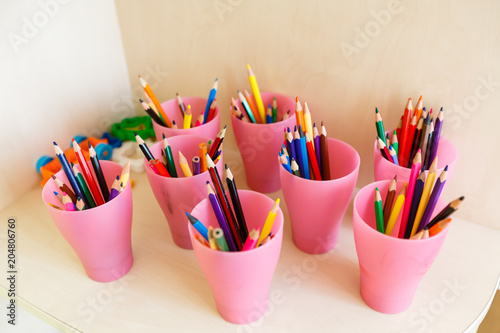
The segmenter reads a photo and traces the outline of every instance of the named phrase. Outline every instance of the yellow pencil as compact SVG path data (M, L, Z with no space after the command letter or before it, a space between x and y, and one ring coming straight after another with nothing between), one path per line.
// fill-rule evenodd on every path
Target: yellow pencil
M259 88L254 74L250 67L250 65L247 65L248 70L248 74L251 87L257 106L260 117L263 123L267 123L265 122L266 116L266 114L263 102L261 97Z
M208 236L210 248L218 251L217 243L216 245L215 238L213 236L213 228L214 227L210 226L208 228Z
M405 183L403 187L400 191L393 207L387 223L385 234L387 235L391 235L393 229L396 221L400 213L402 207L404 203L407 189L407 183Z
M192 172L188 164L187 160L183 154L179 150L179 165L180 165L185 177L189 177L193 176Z
M304 110L303 114L304 126L303 130L308 133L310 138L314 138L313 133L312 123L311 114L309 110L307 102L304 102ZM311 140L313 146L314 148L314 140Z
M258 241L255 247L258 247L260 244L270 233L279 208L280 197L275 202L270 211L268 215L261 233Z
M411 236L415 235L418 228L426 207L436 178L437 164L437 155L429 169L429 174L425 183L421 198L418 207L412 229Z
M189 105L188 104L185 115L184 116L183 123L183 127L184 129L188 129L191 128L192 115L191 106Z

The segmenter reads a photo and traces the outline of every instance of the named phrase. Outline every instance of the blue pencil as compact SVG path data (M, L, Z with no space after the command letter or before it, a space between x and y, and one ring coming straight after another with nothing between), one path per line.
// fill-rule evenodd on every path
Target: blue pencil
M206 123L209 113L210 107L212 103L215 98L217 91L218 84L218 80L216 77L215 82L211 90L210 91L205 110L204 115L203 123Z
M250 107L246 99L242 93L238 89L238 95L241 102L249 118L252 123L257 123Z
M287 128L286 141L289 149L288 150L290 157L296 160L296 156L295 147L293 143L293 136L290 130L290 128Z
M299 126L300 143L301 151L303 168L304 178L307 179L311 179L310 174L308 158L306 142L306 139L304 134L300 125Z
M299 172L301 177L304 178L304 170L302 154L302 150L300 141L300 137L298 132L295 128L294 134L294 138L293 142L295 147L295 152L296 156L295 160L297 163L299 167Z
M187 212L186 213L187 217L190 222L199 233L208 241L208 230L198 219Z
M56 155L72 188L75 193L76 196L82 198L85 204L85 206L89 207L88 202L83 198L85 198L83 194L82 190L79 186L73 173L72 169L67 160L63 152L56 142L53 142Z

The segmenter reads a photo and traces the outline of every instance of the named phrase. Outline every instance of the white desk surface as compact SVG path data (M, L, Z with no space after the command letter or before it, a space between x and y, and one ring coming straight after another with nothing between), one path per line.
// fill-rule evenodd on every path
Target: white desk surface
M40 187L33 189L21 199L0 212L2 242L1 249L2 267L6 270L6 222L9 216L17 217L18 281L18 304L64 332L249 332L303 332L310 329L315 332L451 332L473 331L485 315L496 290L500 274L500 232L470 222L455 218L440 254L422 281L411 307L403 313L395 315L381 314L368 307L362 300L359 290L359 271L352 229L352 202L344 219L336 249L326 254L316 257L299 251L292 242L288 213L283 198L281 206L285 215L284 239L280 259L272 282L270 294L275 296L264 318L250 325L238 326L225 322L218 314L209 286L200 269L193 252L181 249L174 245L165 219L153 195L145 174L132 174L135 184L133 189L134 211L132 237L134 264L130 272L120 280L109 283L94 282L87 277L77 257L53 224L42 202ZM239 154L233 151L225 152L225 160L233 162L238 188L247 188ZM7 279L1 278L0 293L6 298ZM279 191L269 195L273 199L283 196Z

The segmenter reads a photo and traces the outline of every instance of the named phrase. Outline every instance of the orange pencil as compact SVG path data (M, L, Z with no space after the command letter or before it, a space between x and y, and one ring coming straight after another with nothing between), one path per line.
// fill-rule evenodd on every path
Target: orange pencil
M152 90L146 81L139 75L139 79L142 86L147 95L149 96L155 106L157 110L160 114L167 127L172 127L172 124L170 120L165 113L160 103Z
M297 96L296 98L295 109L296 121L297 129L298 129L300 125L303 129L304 128L304 124L303 117L302 107L298 98Z
M245 98L252 112L257 123L262 123L259 113L253 101L252 97L248 92L247 90L244 90Z
M437 223L429 229L429 237L431 237L437 234L446 228L450 223L452 219L450 216L449 218L448 218Z

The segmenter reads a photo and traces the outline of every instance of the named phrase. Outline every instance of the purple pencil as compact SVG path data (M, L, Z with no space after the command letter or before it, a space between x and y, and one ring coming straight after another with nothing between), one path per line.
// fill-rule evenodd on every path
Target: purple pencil
M434 131L432 138L432 148L430 156L430 161L434 160L437 154L438 147L440 138L440 135L444 118L444 114L442 106L441 108L437 118L435 122Z
M423 215L419 226L417 232L423 230L430 220L431 215L434 210L447 178L447 174L448 166L446 166L437 180L427 204L426 208Z
M425 182L425 174L424 172L425 166L420 173L416 181L411 202L410 212L408 216L408 219L404 236L406 239L410 238L411 233L413 226L416 214L421 198Z
M216 196L213 188L209 181L207 181L207 187L208 197L216 217L218 221L219 226L223 231L229 250L233 252L238 250L235 243L228 225L223 213L219 202Z
M192 160L192 163L193 175L197 175L200 174L200 157L196 156L194 156Z
M109 201L116 197L119 193L120 183L119 178L120 180L120 175L118 175L115 179L112 185L109 197Z
M314 143L315 153L318 164L318 165L320 171L320 173L323 177L323 170L322 166L321 154L320 137L319 132L317 128L315 122L313 128Z

